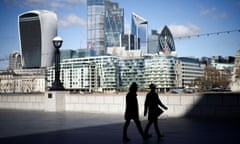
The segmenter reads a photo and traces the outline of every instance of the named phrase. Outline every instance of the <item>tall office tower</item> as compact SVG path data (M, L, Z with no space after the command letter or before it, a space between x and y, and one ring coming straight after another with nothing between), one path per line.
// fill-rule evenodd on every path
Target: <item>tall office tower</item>
M121 35L124 35L124 9L120 8L118 8L118 4L113 2L110 9L106 10L105 17L105 24L104 28L105 34L105 47L120 46L121 39Z
M50 11L42 10L32 10L34 11L29 11L19 15L18 18L18 24L19 34L20 44L22 59L22 63L24 68L34 68L47 67L52 65L54 60L54 53L55 49L52 43L52 39L57 35L57 17L55 13Z
M106 53L106 46L111 45L115 42L110 42L111 40L116 38L121 33L123 32L123 26L124 22L122 21L124 16L123 11L123 9L119 9L117 3L110 2L109 0L88 0L87 3L87 8L88 12L87 19L88 17L87 30L87 48L90 48L96 51L96 55L105 55ZM109 21L109 20L114 20L110 22ZM116 35L112 35L116 33ZM110 36L109 38L107 37Z
M121 42L120 47L125 47L125 50L135 50L136 48L136 42L134 41L137 41L136 37L134 35L130 34L123 34L125 35L121 35Z
M160 51L160 45L159 40L160 34L156 31L158 30L152 30L152 32L150 36L148 36L148 46L147 53L152 54L158 54Z
M174 55L176 54L175 50L175 46L173 37L168 27L166 25L161 32L160 35L159 39L160 41L160 50L163 54L170 55Z
M21 60L21 56L19 52L14 52L10 54L9 57L9 68L7 68L11 70L20 69L22 67Z
M137 49L141 49L143 54L147 53L147 38L148 34L147 29L148 25L148 21L134 13L132 13L131 31L132 34L136 36L139 40L138 42L137 40Z

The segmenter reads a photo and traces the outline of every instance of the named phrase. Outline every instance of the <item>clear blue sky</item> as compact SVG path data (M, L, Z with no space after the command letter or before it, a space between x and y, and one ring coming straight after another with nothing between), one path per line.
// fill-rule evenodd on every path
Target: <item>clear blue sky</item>
M151 29L156 29L160 31L166 25L171 29L173 36L184 36L232 30L240 29L240 0L170 0L166 1L162 0L110 0L119 3L119 7L124 8L125 12L125 23L126 30L129 29L131 12L134 12L149 21L149 33ZM0 17L1 21L0 30L0 58L7 56L14 51L20 51L17 22L18 15L24 12L35 9L44 9L56 12L58 19L58 35L64 39L62 49L77 49L86 47L86 39L87 35L86 31L87 15L86 0L16 0L0 0ZM236 51L240 49L240 32L232 32L234 33L216 35L204 36L197 38L184 39L180 40L175 40L176 49L178 56L191 56L198 57L207 56L209 57L217 55L228 56L236 56ZM0 69L5 68L8 63L5 61L0 61Z

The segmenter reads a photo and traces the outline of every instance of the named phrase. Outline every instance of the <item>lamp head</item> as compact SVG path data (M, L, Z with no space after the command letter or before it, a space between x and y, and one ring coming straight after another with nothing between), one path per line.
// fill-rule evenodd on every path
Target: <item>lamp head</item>
M63 41L61 37L57 36L55 37L54 37L52 41L53 41L53 44L55 48L60 48L62 44Z

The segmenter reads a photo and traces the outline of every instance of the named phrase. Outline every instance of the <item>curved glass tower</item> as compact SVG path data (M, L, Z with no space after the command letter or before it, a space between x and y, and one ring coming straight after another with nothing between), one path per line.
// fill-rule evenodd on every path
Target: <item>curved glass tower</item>
M141 49L143 53L147 53L147 39L148 33L147 31L148 21L134 13L132 13L132 18L131 29L131 33L136 36L137 40L138 39L136 43L137 44L137 48L135 49Z
M168 27L166 25L161 32L159 39L160 45L160 51L164 53L165 54L172 54L170 53L175 52L175 46L173 37Z
M34 11L29 11L19 15L18 18L18 22L19 36L20 44L22 59L22 63L24 68L34 68L47 67L52 65L54 60L54 47L52 43L52 39L57 35L57 17L55 13L50 11L42 10L32 10Z

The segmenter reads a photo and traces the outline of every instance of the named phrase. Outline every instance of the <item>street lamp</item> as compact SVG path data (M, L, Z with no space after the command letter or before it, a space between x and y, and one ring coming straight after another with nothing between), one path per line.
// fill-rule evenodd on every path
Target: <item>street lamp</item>
M60 53L59 49L61 46L63 41L61 37L57 36L55 37L54 37L52 41L55 48L55 79L50 90L65 90L60 80Z

